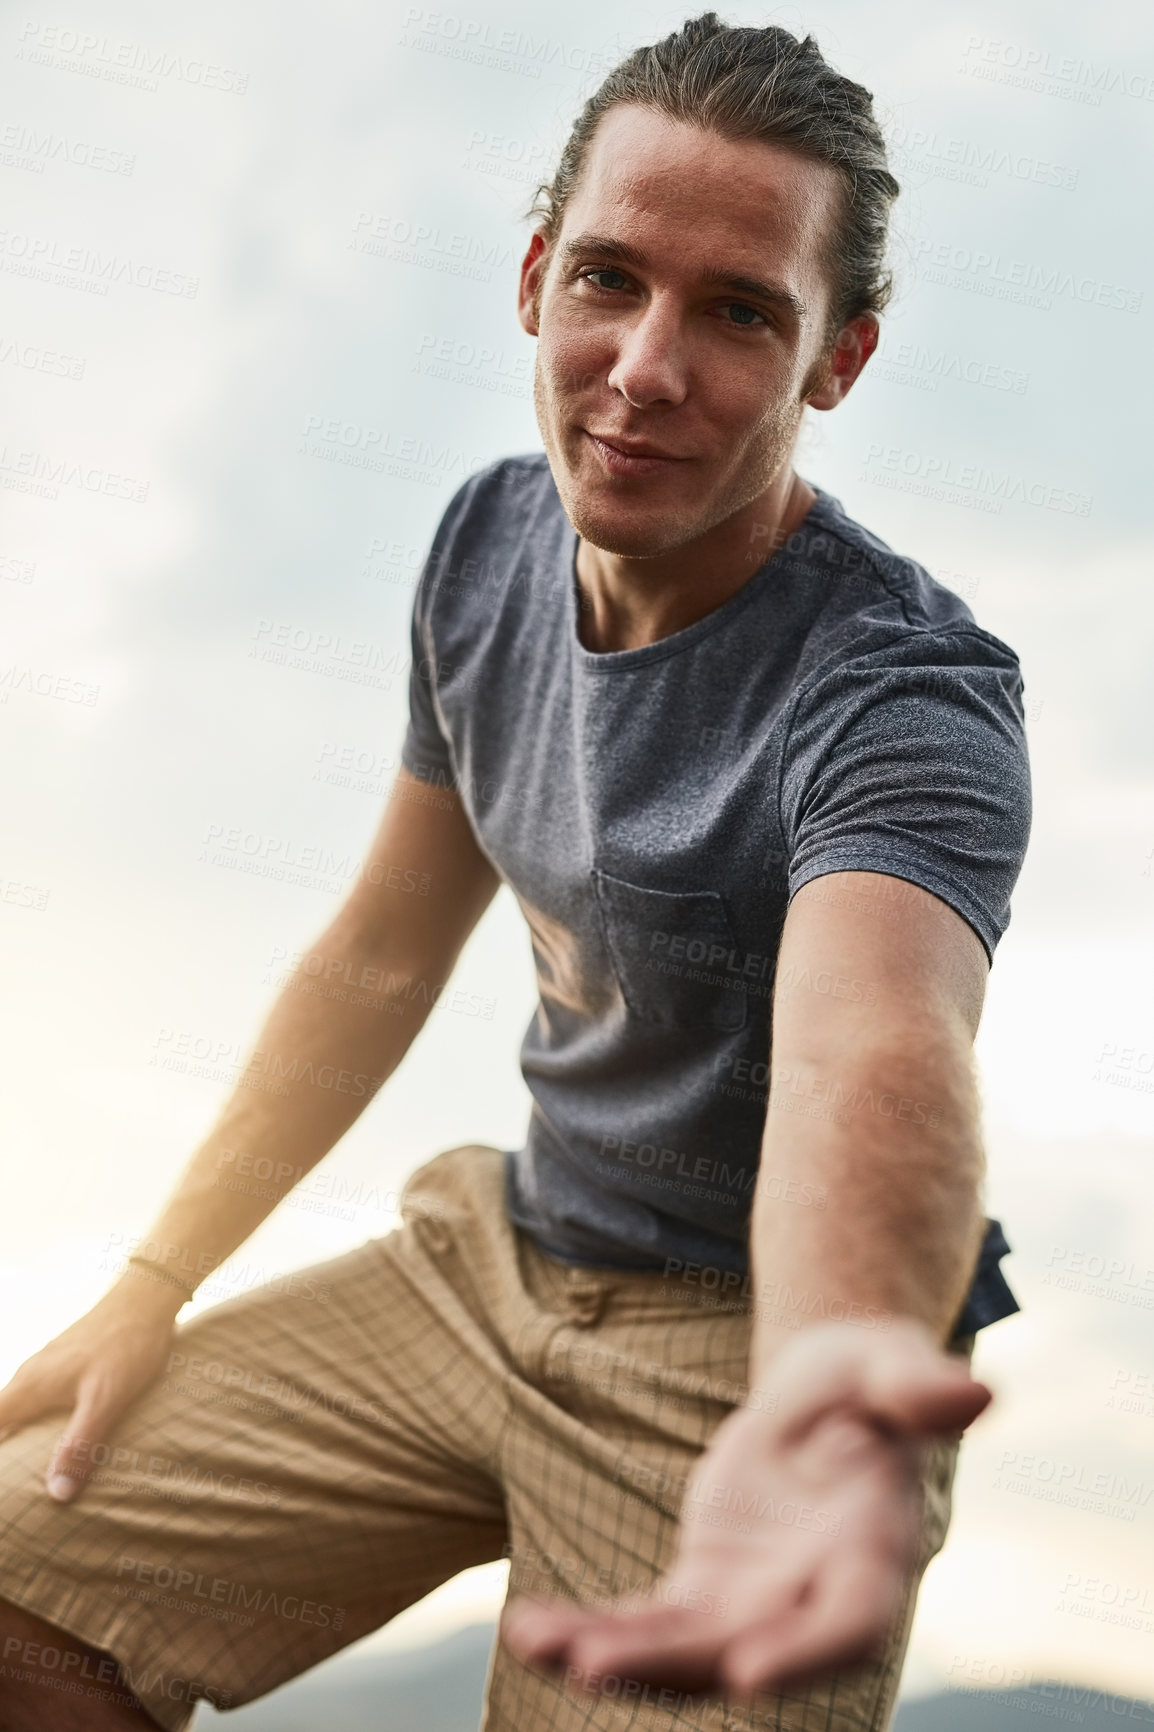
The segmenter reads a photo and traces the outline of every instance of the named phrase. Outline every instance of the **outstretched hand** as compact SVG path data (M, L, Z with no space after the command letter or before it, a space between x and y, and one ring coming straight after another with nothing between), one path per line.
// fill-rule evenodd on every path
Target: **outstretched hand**
M594 1691L607 1676L689 1691L721 1691L744 1696L756 1690L778 1690L881 1654L920 1544L922 1467L929 1438L960 1433L992 1400L990 1389L972 1378L965 1360L945 1352L922 1323L902 1318L883 1336L866 1340L860 1327L836 1323L813 1325L781 1351L772 1367L779 1400L773 1413L739 1408L719 1426L688 1484L674 1564L645 1602L623 1602L602 1611L522 1599L510 1601L502 1622L502 1637L519 1660L538 1669L563 1673L567 1682Z

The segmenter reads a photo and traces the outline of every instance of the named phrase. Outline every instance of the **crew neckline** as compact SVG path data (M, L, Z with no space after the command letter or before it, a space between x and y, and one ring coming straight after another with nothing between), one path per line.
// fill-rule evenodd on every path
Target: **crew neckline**
M761 593L777 574L780 561L792 555L789 545L795 535L812 533L819 520L825 521L842 510L839 500L811 481L807 482L816 498L797 528L733 595L690 625L646 645L604 652L590 651L581 642L578 630L578 606L579 584L575 565L580 537L566 517L565 528L566 609L569 641L579 665L591 672L611 672L627 670L681 653L726 625Z

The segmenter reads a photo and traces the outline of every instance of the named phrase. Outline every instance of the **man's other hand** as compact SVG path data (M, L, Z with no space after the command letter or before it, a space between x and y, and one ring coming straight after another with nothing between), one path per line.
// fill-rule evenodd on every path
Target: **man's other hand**
M772 1414L740 1408L721 1423L688 1484L674 1564L645 1602L621 1602L604 1612L521 1599L508 1604L501 1636L523 1664L562 1674L571 1686L597 1691L608 1677L689 1691L721 1691L740 1696L797 1686L831 1669L880 1656L918 1556L922 1515L921 1476L928 1439L961 1432L991 1402L991 1391L971 1377L966 1360L943 1350L924 1323L896 1318L887 1332L868 1338L854 1324L820 1323L806 1329L777 1355L773 1370L778 1400Z
M139 1277L127 1272L92 1309L18 1368L10 1383L0 1391L0 1440L56 1410L70 1413L46 1465L46 1490L56 1501L69 1502L79 1496L95 1465L95 1453L110 1435L129 1405L163 1369L171 1346L175 1314L180 1304L180 1293L144 1272Z

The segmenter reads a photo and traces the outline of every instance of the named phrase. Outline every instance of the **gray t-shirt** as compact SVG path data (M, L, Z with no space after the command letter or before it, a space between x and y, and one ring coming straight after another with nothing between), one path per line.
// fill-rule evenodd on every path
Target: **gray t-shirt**
M593 654L578 639L577 535L565 516L544 453L499 460L468 480L442 516L415 598L406 769L426 782L458 789L481 848L516 896L531 931L541 999L521 1045L522 1072L534 1100L524 1148L508 1153L508 1212L548 1253L574 1263L634 1269L695 1265L699 1284L726 1292L748 1273L747 1228L765 1121L775 960L789 897L819 875L854 869L882 872L934 893L971 925L991 957L1010 917L1010 897L1026 851L1032 807L1019 666L1013 650L977 625L961 599L859 525L822 488L804 522L731 599L688 627L645 647ZM866 1111L932 1124L932 1103L817 1086L794 1092L787 1077L774 1085L774 1111ZM1019 1309L997 1265L1008 1244L992 1220L955 1334L968 1333ZM870 984L835 978L813 989L868 1000ZM792 1198L800 1208L824 1206L818 1191Z

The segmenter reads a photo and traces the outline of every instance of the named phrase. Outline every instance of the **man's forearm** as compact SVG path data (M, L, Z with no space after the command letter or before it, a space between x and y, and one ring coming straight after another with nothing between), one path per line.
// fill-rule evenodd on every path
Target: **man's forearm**
M833 1318L876 1329L891 1314L923 1320L943 1343L965 1297L982 1237L981 1190L984 1163L972 1053L967 1033L910 1029L860 1047L831 1047L829 1060L775 1054L761 1162L752 1215L750 1249L754 1311L750 1379L763 1375L779 1348L806 1324Z
M426 1018L435 982L417 983L411 969L369 950L363 938L339 919L303 957L272 1008L240 1080L208 1136L192 1156L176 1189L146 1236L141 1251L192 1286L231 1254L289 1191L337 1142L399 1063ZM259 1178L238 1178L240 1173L260 1173Z

